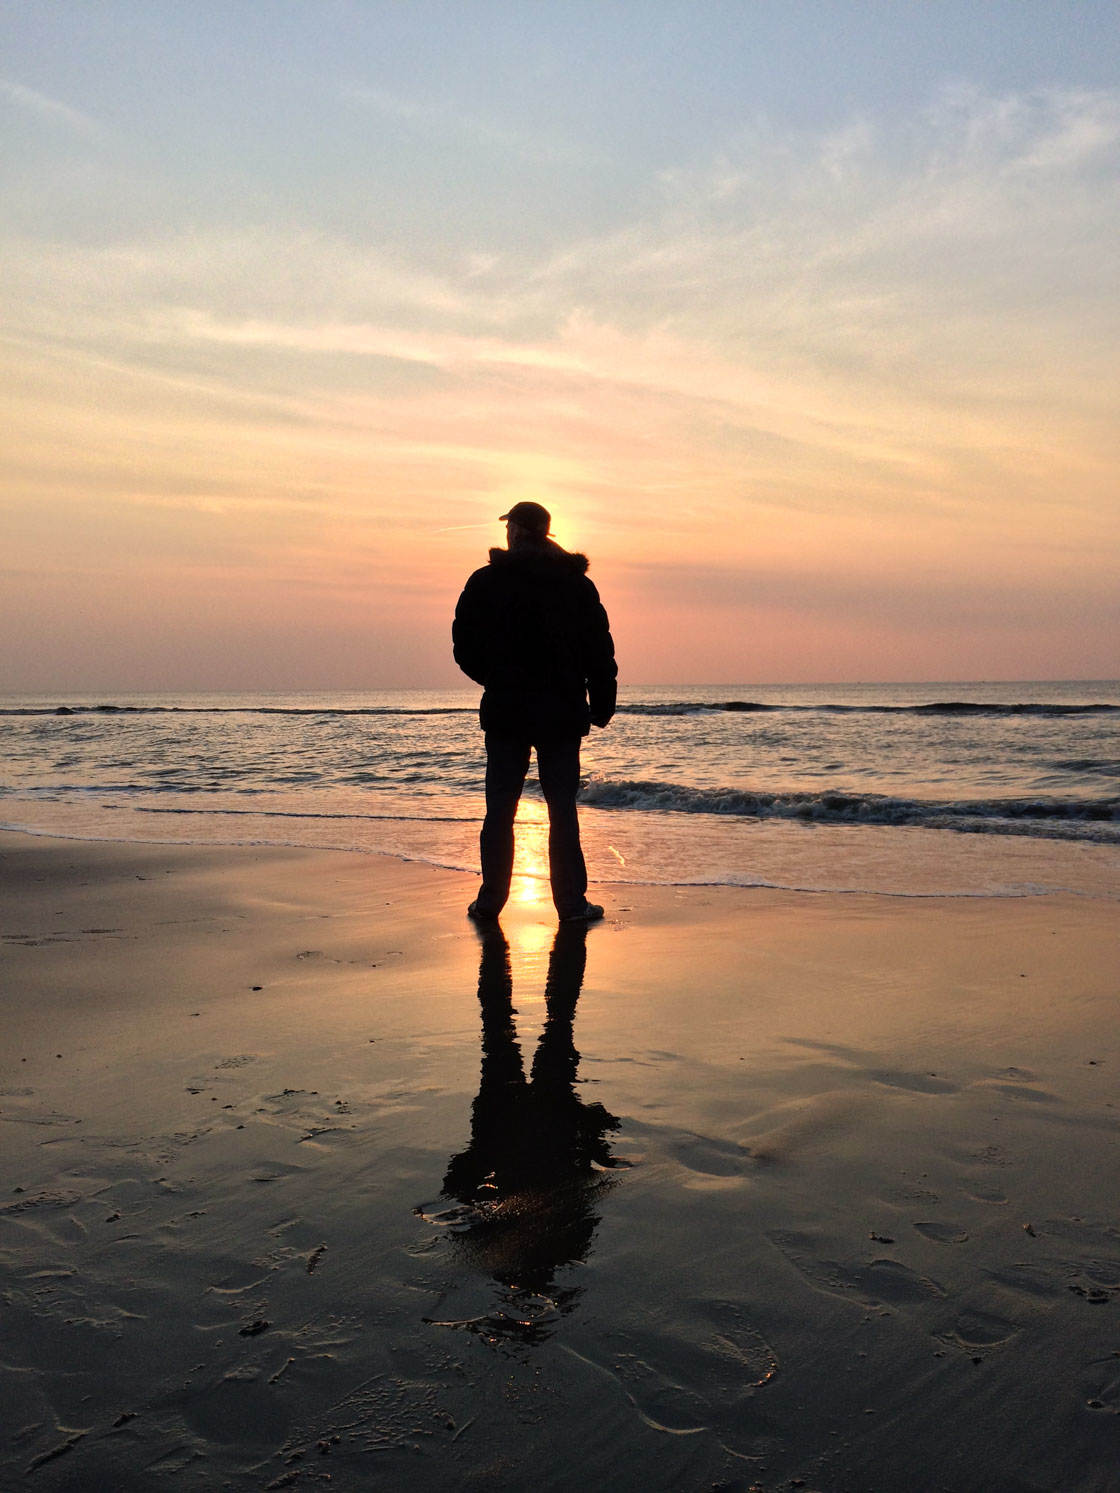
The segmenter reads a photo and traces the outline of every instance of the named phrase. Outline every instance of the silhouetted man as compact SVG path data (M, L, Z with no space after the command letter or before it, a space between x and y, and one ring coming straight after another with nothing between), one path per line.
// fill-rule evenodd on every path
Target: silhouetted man
M486 742L486 813L480 837L482 888L467 912L477 920L494 920L508 900L514 855L514 822L533 747L536 751L539 780L548 807L550 880L554 903L561 921L591 921L603 917L603 909L586 900L587 875L580 840L576 801L580 778L580 744L592 724L605 728L615 711L617 669L607 616L587 572L587 557L565 551L549 537L550 513L537 503L519 502L502 518L507 524L507 549L490 549L489 564L471 574L458 602L453 629L454 656L461 669L484 688L479 715Z

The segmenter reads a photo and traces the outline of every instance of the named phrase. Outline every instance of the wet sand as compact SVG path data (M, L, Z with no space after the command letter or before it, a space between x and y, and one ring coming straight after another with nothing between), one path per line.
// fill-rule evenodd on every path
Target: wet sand
M612 888L607 923L558 942L549 907L519 904L486 939L462 916L475 882L458 874L371 857L320 852L89 844L1 837L0 1264L3 1270L1 1485L90 1493L307 1487L420 1489L815 1489L822 1493L1114 1491L1120 1482L1120 1056L1116 903L1081 898L918 900L714 889Z

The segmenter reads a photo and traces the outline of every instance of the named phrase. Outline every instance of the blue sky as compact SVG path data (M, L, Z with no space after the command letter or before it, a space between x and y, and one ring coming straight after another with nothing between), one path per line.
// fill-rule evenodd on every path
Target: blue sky
M649 682L1114 674L1120 639L1115 580L1120 97L1120 26L1114 4L263 3L9 5L0 19L5 365L11 449L0 470L13 650L4 667L9 686L268 687L454 682L445 641L447 608L513 496L534 496L555 510L562 539L592 552L635 675Z
M913 116L953 89L995 96L1051 90L1113 90L1120 74L1120 19L1112 3L952 3L608 3L283 3L165 4L135 3L9 5L4 23L9 185L16 176L15 209L81 238L157 229L149 214L185 226L219 212L228 222L305 221L416 247L413 234L437 230L440 245L492 247L496 234L546 242L571 232L623 222L649 206L661 173L703 169L723 150L735 155L762 133L834 132L866 119L904 146ZM68 125L73 164L95 140L111 159L43 202L23 199L38 166L52 172ZM12 96L11 88L34 91L45 103ZM109 188L100 214L90 198Z

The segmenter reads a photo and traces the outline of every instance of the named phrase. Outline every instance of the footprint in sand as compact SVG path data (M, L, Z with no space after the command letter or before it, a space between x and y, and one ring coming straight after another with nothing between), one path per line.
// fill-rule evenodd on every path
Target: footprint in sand
M680 1437L715 1429L720 1435L739 1436L744 1431L744 1400L762 1388L779 1372L779 1361L771 1345L744 1321L742 1309L734 1302L718 1301L694 1302L671 1320L653 1319L612 1334L614 1350L608 1359L585 1357L570 1347L564 1348L617 1384L642 1420L653 1429Z
M678 1435L696 1434L707 1429L709 1415L707 1403L703 1398L636 1354L619 1352L612 1363L611 1371L643 1421L653 1429Z
M898 1261L880 1258L867 1264L845 1264L826 1258L823 1252L823 1241L806 1234L777 1231L766 1236L813 1288L831 1295L845 1296L864 1305L899 1304L927 1300L945 1295L942 1287L927 1277L921 1276Z
M967 1242L969 1238L968 1233L956 1226L939 1222L933 1222L919 1221L912 1224L916 1231L924 1237L941 1244L958 1244Z
M750 1168L750 1157L737 1143L699 1135L681 1135L667 1146L668 1153L690 1172L706 1177L726 1178L739 1177Z
M0 1207L0 1215L10 1215L44 1209L70 1208L75 1206L83 1200L83 1195L77 1191L41 1188L32 1193L25 1193L14 1201Z
M970 1354L987 1350L1007 1344L1020 1334L1023 1328L1008 1319L979 1311L967 1310L958 1316L951 1327L935 1331L933 1335L939 1341Z
M1009 1200L1006 1194L997 1188L979 1185L971 1188L966 1195L976 1201L997 1206L1004 1206L1008 1204Z

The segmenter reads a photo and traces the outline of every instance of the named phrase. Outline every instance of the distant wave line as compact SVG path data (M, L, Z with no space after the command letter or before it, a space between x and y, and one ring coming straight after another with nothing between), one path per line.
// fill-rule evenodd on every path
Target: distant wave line
M775 713L784 712L842 714L902 714L958 716L1034 716L1057 717L1115 713L1120 711L1120 705L1102 702L1074 705L1046 702L1026 702L1011 704L988 702L936 701L914 705L893 705L822 703L817 704L771 703L732 700L723 702L688 701L656 703L627 702L618 706L618 714L665 716L707 713Z
M682 700L661 702L628 701L619 703L616 714L639 716L679 716L716 713L798 713L941 716L950 717L1066 717L1120 713L1120 704L1097 702L1078 704L1026 701L1010 704L953 700L931 701L913 705L770 702L744 700L708 701ZM253 715L304 718L311 717L409 717L475 715L476 705L423 707L399 705L365 706L137 705L103 703L72 705L0 707L0 717L34 717L170 715Z
M254 715L307 717L324 716L433 716L477 713L477 706L415 707L397 706L339 707L239 706L134 705L96 704L23 707L0 707L0 717L155 715Z

